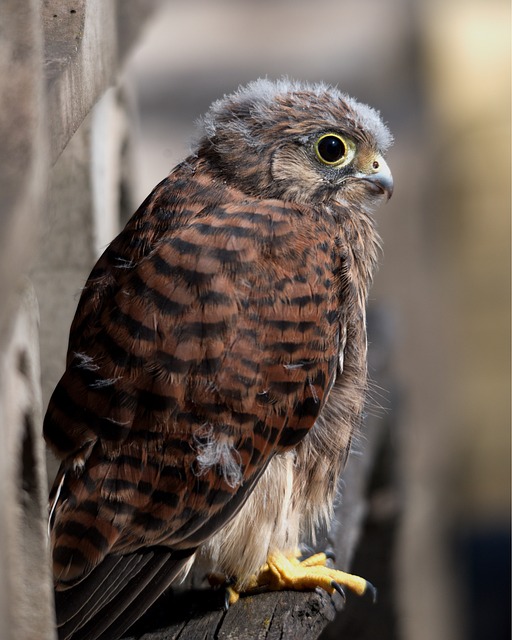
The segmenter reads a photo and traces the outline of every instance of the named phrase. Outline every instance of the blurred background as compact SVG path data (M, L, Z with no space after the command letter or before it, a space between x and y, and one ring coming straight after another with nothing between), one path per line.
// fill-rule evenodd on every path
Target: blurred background
M395 179L394 197L376 213L385 253L371 293L373 401L390 430L386 437L386 484L371 504L368 527L356 562L371 564L364 574L370 578L374 547L386 574L379 586L388 614L376 617L369 607L325 637L420 640L505 639L510 637L510 10L508 0L216 0L161 1L125 65L120 91L133 116L123 125L130 128L121 203L125 220L158 182L189 152L195 121L215 99L258 77L326 81L379 110L396 138L387 158ZM71 275L81 241L78 235L59 257L48 243L32 276L36 286L64 291L70 307L56 306L54 295L40 296L42 360L44 406L62 372L66 345L64 332L55 326L69 326L76 304L76 295L93 262L85 258ZM81 214L74 208L76 191L63 200L61 187L71 183L82 160L78 151L72 164L63 154L55 166L48 216L58 207L81 229ZM384 341L387 376L379 378L378 351ZM45 238L53 243L60 222L48 223ZM55 278L64 260L68 266L66 280ZM70 143L89 133L82 126ZM101 135L107 141L113 129L106 128ZM104 109L101 100L91 118ZM122 126L114 118L107 126Z
M188 152L195 121L216 98L255 78L287 76L310 81L326 81L380 110L396 139L388 157L396 181L393 199L376 212L385 252L370 301L387 329L394 391L383 388L378 399L391 415L394 485L393 508L400 512L397 536L389 550L394 574L396 616L387 631L381 627L379 637L428 638L509 638L510 632L510 6L506 0L302 0L247 2L165 2L126 67L126 78L139 109L135 198L139 202ZM363 630L352 630L350 637L366 637Z

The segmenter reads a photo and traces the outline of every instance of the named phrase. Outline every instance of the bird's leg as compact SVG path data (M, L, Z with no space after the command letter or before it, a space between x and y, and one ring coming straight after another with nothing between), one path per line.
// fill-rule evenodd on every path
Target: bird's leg
M261 589L274 590L312 590L320 588L331 594L337 591L344 597L343 588L347 588L360 596L368 592L376 599L376 588L364 578L334 569L326 565L329 555L325 553L317 553L303 560L299 559L300 553L289 555L276 551L269 554L267 561L256 575L252 576L248 583L240 590L231 586L227 589L228 603L233 604L239 599L240 593L250 593Z

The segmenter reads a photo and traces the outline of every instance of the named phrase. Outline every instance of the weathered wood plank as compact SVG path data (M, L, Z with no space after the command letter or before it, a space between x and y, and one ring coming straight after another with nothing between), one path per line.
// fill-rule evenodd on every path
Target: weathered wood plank
M0 639L5 640L53 640L56 636L53 606L53 593L47 537L47 484L44 460L44 445L41 435L42 410L39 361L38 305L26 276L42 246L40 241L41 223L48 220L47 194L50 165L68 143L81 122L109 85L114 83L119 66L116 44L118 29L128 32L123 45L123 56L136 39L139 26L152 11L156 0L132 0L121 10L124 19L116 21L116 2L99 0L25 0L1 0L0 5L0 391L0 513ZM62 247L76 245L76 235L60 237ZM53 284L60 287L65 276L60 269ZM47 253L56 255L54 237ZM60 313L54 297L47 301ZM84 187L90 193L91 184Z
M328 622L334 618L337 610L333 601L327 594L312 592L305 593L293 592L265 593L241 598L239 602L226 611L223 606L224 600L223 590L202 589L167 594L133 628L128 637L132 640L225 640L274 640L299 637L303 640L315 640Z
M0 230L0 351L7 342L16 310L20 302L20 278L26 271L27 266L36 249L38 224L46 187L46 143L44 125L44 111L41 107L44 95L44 87L42 79L42 37L38 17L38 0L20 3L16 0L3 0L0 5Z
M45 65L47 85L47 99L50 136L50 156L53 164L87 114L107 87L114 83L117 66L117 46L115 22L115 3L98 0L77 0L71 5L65 0L46 0L43 5L43 21L45 36Z
M47 85L47 108L50 136L50 155L52 164L54 163L91 109L108 87L116 84L120 64L136 40L143 24L159 4L157 0L131 0L130 3L99 0L75 0L72 4L67 0L45 0L41 7L45 39L45 73Z
M30 283L25 279L18 312L13 319L12 331L7 345L0 353L0 430L2 434L2 444L0 448L0 569L0 637L4 640L15 640L33 638L40 640L54 640L55 635L53 608L53 590L49 564L46 560L47 548L47 486L43 447L40 437L40 427L42 416L40 381L37 301Z

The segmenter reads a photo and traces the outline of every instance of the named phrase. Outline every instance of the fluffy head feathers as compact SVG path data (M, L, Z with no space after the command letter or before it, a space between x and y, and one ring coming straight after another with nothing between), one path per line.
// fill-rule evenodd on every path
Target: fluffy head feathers
M319 123L336 128L345 123L355 131L364 130L374 141L378 151L384 153L392 143L392 135L381 119L379 112L365 104L358 102L336 88L324 83L309 83L291 80L284 78L274 81L265 78L254 81L232 93L214 102L200 121L201 142L205 138L214 144L217 139L229 132L241 134L249 145L257 148L263 142L257 134L262 133L264 125L275 126L277 116L281 115L281 127L293 131L298 121L315 119Z
M249 196L287 200L308 204L344 199L344 187L358 190L357 200L371 199L376 194L355 185L353 178L373 173L374 160L385 165L382 156L393 140L377 111L341 93L338 89L322 83L311 84L283 79L275 81L260 79L213 103L200 122L200 136L196 149L197 155L208 159L212 168L222 178L242 189ZM323 134L337 134L355 149L354 160L335 166L320 162L315 151L315 145Z

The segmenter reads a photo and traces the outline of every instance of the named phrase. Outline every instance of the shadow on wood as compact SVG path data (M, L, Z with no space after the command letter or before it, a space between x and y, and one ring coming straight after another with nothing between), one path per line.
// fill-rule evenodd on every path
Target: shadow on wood
M228 638L250 640L277 640L281 638L300 638L304 640L312 640L318 638L324 627L334 618L336 610L333 600L327 594L312 592L270 592L241 598L238 602L226 611L224 607L224 590L203 589L183 592L169 593L158 601L132 629L129 635L130 640L173 640L179 638L190 640L219 640Z

